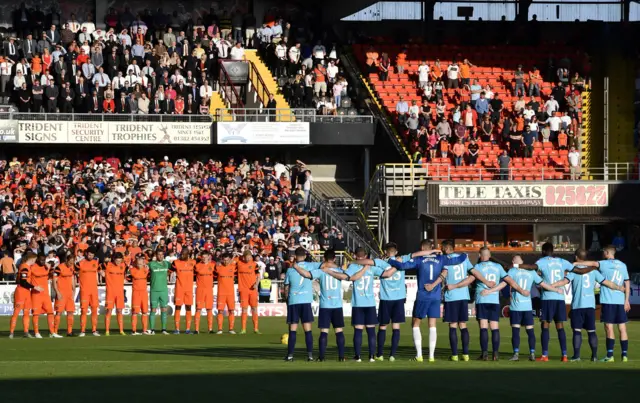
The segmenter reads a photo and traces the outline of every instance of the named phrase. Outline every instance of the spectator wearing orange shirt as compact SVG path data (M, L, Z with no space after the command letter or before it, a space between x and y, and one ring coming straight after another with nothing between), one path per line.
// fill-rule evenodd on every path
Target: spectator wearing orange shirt
M529 96L533 96L535 94L536 98L540 96L540 86L542 82L542 78L540 72L535 65L529 73Z
M105 99L103 102L103 112L106 113L114 113L115 111L115 105L114 101L109 94L107 94Z
M378 71L377 67L379 55L377 51L372 47L370 47L368 51L366 53L366 59L367 57L366 63L368 67L368 72L370 73L374 73Z
M559 149L564 150L568 149L568 136L565 131L564 129L560 129L560 131L558 135L558 145Z
M448 153L450 146L450 145L447 139L442 139L440 142L440 148L441 156L442 158L446 158L448 157Z
M466 150L465 151L465 146L462 140L463 139L458 139L458 141L454 144L453 148L454 160L455 166L462 166L464 154Z
M465 58L462 64L459 65L460 72L459 73L461 81L461 87L464 88L466 87L469 90L471 74L471 68L476 67L469 60Z
M398 74L403 74L406 67L407 59L407 49L403 49L396 57L396 66Z

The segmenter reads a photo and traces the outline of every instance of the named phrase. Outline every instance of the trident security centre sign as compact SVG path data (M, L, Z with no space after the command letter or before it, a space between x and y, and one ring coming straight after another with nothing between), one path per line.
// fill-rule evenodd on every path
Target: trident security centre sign
M594 185L543 184L537 183L535 184L488 184L476 185L454 184L439 184L439 203L441 207L509 206L573 207L600 207L608 205L608 186L604 184Z
M211 123L179 122L121 122L61 121L18 121L19 143L28 143L45 144L49 143L62 144L137 144L141 145L164 144L182 144L187 145L192 144L196 145L211 144Z

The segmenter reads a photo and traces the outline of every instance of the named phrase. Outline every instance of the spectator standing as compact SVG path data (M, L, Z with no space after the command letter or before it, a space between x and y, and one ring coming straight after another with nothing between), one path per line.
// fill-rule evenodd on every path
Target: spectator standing
M463 160L465 151L465 146L462 139L457 139L459 140L455 143L453 147L454 161L456 167L464 165L463 164Z
M579 180L581 175L581 160L579 152L572 146L568 155L568 159L570 167L570 174L572 180Z
M509 178L509 167L511 160L507 153L507 150L503 150L503 153L498 157L498 161L500 169L500 175L499 173L500 180L508 180Z

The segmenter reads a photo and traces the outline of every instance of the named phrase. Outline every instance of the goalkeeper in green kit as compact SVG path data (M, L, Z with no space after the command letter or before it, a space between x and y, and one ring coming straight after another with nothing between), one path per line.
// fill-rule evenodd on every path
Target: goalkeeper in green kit
M167 308L169 299L168 290L168 284L170 263L164 260L164 251L159 249L156 252L156 258L148 264L150 273L150 303L151 307L150 316L150 332L155 335L155 319L157 307L160 307L161 313L162 334L169 334L167 331Z

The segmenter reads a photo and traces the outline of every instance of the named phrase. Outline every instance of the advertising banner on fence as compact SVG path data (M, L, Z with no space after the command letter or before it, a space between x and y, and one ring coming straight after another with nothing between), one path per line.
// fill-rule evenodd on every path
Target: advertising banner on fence
M18 122L14 120L0 120L0 143L14 143L18 142Z
M484 184L480 185L446 184L439 185L439 200L440 206L447 207L506 206L531 206L554 207L603 207L608 205L608 185L604 184L593 185L589 184L584 185L546 184L537 183L535 184Z
M262 144L267 145L291 145L302 144L306 145L310 143L310 127L308 122L217 122L217 144L222 145L237 145L239 144L252 145Z
M18 142L34 144L119 144L154 145L158 144L201 145L211 145L211 124L206 122L102 122L80 121L63 122L53 121L18 121Z

